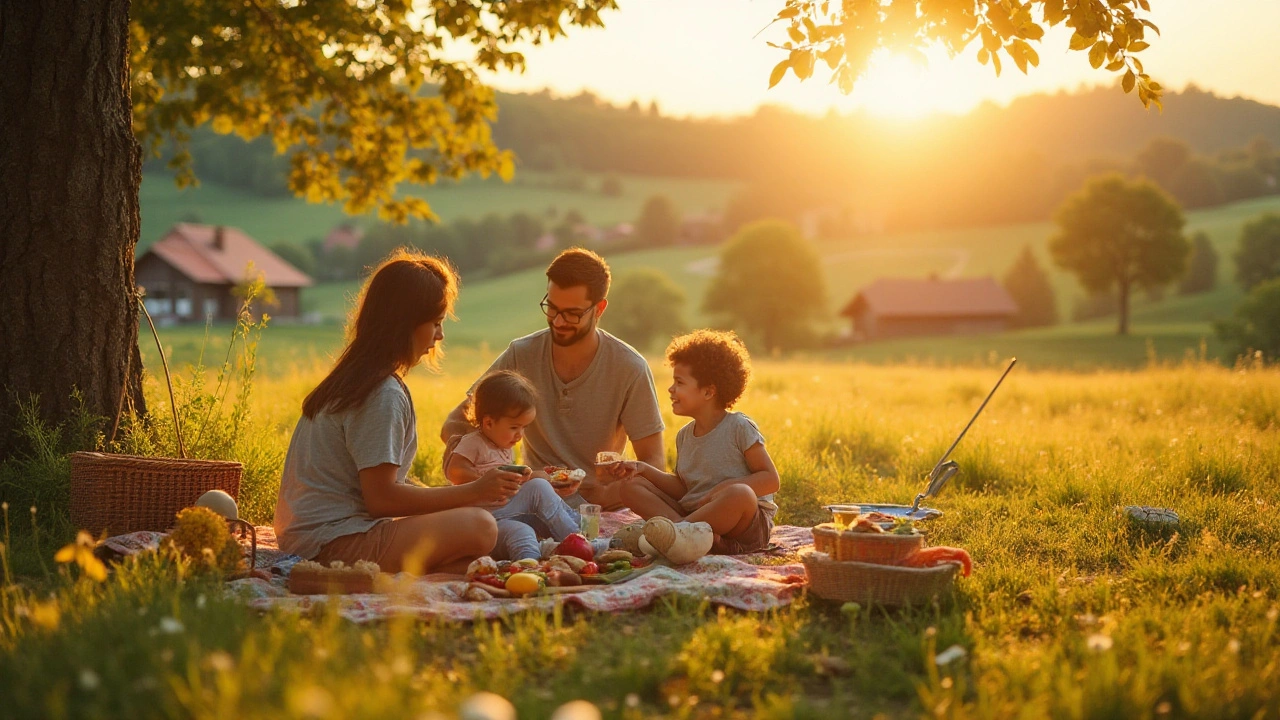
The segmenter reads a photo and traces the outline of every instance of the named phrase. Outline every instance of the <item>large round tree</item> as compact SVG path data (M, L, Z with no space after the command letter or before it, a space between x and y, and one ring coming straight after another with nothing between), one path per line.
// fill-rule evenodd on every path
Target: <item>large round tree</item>
M1147 180L1129 180L1118 174L1093 178L1079 191L1065 200L1054 215L1059 231L1051 240L1050 249L1055 263L1074 274L1086 290L1095 295L1117 289L1119 302L1118 335L1128 334L1130 300L1134 286L1152 288L1164 285L1180 277L1185 271L1190 244L1183 234L1184 216L1178 204L1155 184Z
M198 3L149 0L54 0L0 3L0 286L0 459L15 449L12 401L38 395L44 418L53 424L70 416L76 392L89 412L112 419L124 403L143 408L133 261L138 238L141 155L173 144L172 165L180 185L195 180L184 145L190 130L205 123L248 139L266 135L290 158L290 188L311 201L341 201L352 214L377 209L390 220L432 216L428 203L396 188L474 173L511 175L513 158L493 145L488 126L497 114L494 96L477 72L524 67L519 44L556 39L567 27L600 25L599 12L615 7L613 0L466 1L418 3L388 0L210 0Z

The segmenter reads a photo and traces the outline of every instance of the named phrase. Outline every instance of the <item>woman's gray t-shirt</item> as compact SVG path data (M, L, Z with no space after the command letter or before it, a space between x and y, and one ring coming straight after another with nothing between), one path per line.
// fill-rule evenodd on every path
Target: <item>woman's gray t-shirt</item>
M764 443L763 435L753 420L739 412L729 412L714 428L701 437L693 436L694 422L688 423L678 431L676 438L677 461L676 473L686 485L686 492L680 500L681 507L687 513L697 509L699 501L724 481L746 477L752 473L745 458L745 452L757 443ZM771 520L778 509L772 494L758 498L760 505Z
M319 412L313 419L301 417L294 431L287 453L273 524L281 550L309 559L316 556L324 545L338 537L367 531L389 518L371 518L364 503L358 471L388 463L398 465L397 482L404 485L417 449L416 419L408 390L399 377L392 375L376 387L361 405L340 413Z

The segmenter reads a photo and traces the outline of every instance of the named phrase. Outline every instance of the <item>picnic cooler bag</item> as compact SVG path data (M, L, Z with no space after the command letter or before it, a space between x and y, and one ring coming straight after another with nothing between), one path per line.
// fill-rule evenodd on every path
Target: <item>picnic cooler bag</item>
M105 531L109 536L138 531L163 531L172 527L177 511L193 505L207 491L216 489L224 491L237 501L243 466L238 462L137 456L94 452L71 453L70 506L71 520L76 526L97 535Z

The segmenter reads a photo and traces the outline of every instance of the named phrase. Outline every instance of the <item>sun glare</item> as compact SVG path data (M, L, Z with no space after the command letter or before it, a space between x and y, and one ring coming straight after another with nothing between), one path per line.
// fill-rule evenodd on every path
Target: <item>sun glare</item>
M904 55L881 49L872 54L867 70L856 85L850 98L852 105L874 115L896 119L914 119L938 112L965 112L980 102L979 90L970 74L976 74L975 68L960 67L942 51L929 50L923 63ZM969 60L969 64L977 66L976 62Z

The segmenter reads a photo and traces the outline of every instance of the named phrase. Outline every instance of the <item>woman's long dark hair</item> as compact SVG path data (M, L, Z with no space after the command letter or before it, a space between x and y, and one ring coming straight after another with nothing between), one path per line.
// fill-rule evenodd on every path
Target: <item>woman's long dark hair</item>
M303 415L312 420L320 411L339 412L360 406L373 390L390 375L407 371L418 361L413 352L413 334L420 325L452 315L459 288L459 277L447 260L402 248L392 253L376 270L363 287L352 319L348 323L346 345L330 373L303 401ZM439 348L434 348L427 354L427 365L438 368Z

